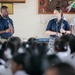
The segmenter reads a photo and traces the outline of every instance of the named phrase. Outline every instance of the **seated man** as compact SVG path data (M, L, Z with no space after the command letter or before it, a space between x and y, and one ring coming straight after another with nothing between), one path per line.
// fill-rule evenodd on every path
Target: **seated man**
M8 7L6 6L2 6L0 12L1 10L0 21L0 41L3 42L7 41L12 35L14 32L14 28L12 18L11 20L8 16Z

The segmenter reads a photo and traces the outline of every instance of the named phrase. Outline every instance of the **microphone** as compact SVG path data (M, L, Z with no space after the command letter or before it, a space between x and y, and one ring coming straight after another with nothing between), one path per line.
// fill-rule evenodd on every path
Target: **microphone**
M56 18L56 24L58 24L58 18Z
M58 26L59 26L58 22L58 18L56 18L56 34L58 37Z
M63 29L64 25L63 20L64 22L64 17L60 18L62 19L61 22L62 20L61 25L61 29ZM62 36L64 33L61 32Z
M8 19L7 23L8 22L9 27L10 27L10 23Z
M10 29L11 34L12 32L12 26L9 20L8 21L8 25Z

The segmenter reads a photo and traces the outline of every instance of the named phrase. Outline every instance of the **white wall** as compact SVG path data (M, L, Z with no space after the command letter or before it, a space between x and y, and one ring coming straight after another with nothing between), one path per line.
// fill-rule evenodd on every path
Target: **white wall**
M22 38L37 37L35 36L40 37L48 37L45 33L45 28L46 30L47 23L52 16L53 15L48 14L50 15L42 15L38 14L38 0L26 0L26 3L14 3L14 14L9 16L13 19L15 28L15 32L14 36L18 36ZM66 18L67 19L70 21L74 16L72 13L72 15L68 14L70 15L64 15ZM44 20L48 21L45 23L41 23L41 19Z

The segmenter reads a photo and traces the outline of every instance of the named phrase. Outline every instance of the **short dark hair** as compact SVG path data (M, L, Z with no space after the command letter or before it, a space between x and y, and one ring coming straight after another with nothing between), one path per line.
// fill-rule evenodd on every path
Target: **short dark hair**
M42 75L43 73L44 68L43 70L42 67L44 62L43 61L44 57L46 54L46 44L44 43L33 43L32 45L31 43L31 47L29 44L29 49L26 49L26 56L25 60L26 64L25 62L26 67L25 65L25 69L27 73L27 74L32 75Z
M47 55L43 57L42 62L42 70L43 72L50 67L56 64L61 63L61 61L57 55L53 54L51 55Z
M36 38L32 37L28 39L29 44L32 44L36 42Z
M68 50L68 45L66 41L65 40L57 39L56 39L54 43L54 50L57 52L64 52Z
M18 65L22 65L23 66L23 70L25 70L25 55L27 54L23 53L21 53L14 55L15 56L11 59Z
M60 13L62 13L62 11L61 7L56 7L55 10L56 10Z
M3 6L2 5L1 10L4 9L8 9L8 7L7 6Z
M71 53L74 53L75 51L75 37L70 41L69 46L70 44Z
M60 64L56 64L49 68L48 70L54 69L57 70L58 74L56 75L75 75L75 69L70 65L66 63L58 63Z
M11 49L13 51L11 51L14 56L15 52L16 54L18 50L21 45L21 39L19 37L13 36L15 37L11 37L8 42L7 45L7 47Z
M68 44L74 37L74 35L72 34L68 34L61 36L60 39L66 41Z

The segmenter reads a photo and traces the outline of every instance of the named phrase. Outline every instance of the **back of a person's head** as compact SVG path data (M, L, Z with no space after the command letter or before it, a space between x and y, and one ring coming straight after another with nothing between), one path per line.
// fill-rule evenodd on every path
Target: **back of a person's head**
M9 48L13 51L12 54L16 53L19 48L21 45L21 39L18 37L11 37L8 42L7 45L8 49Z
M55 64L62 62L61 61L57 55L53 54L54 55L48 55L47 57L51 65L51 66Z
M1 53L0 56L2 56L2 60L3 59L6 61L12 57L10 57L11 53L11 50L8 49L8 40L6 43L5 41L2 45L0 52ZM12 50L12 52L13 52L13 51Z
M70 44L71 53L75 53L75 36L70 42L70 43L69 46Z
M43 57L42 62L42 68L43 72L50 66L52 66L56 64L61 63L61 61L57 55L53 54L51 55L47 55Z
M14 54L17 47L17 45L16 47L12 41L8 41L7 46L7 50L9 48L11 50L12 56Z
M61 62L61 60L55 55L46 56L46 55L41 58L39 54L38 56L35 52L35 54L28 53L26 57L27 57L26 63L25 66L26 64L25 68L26 72L30 75L40 75L44 74L44 72L48 67L49 66L53 66L51 65L57 64Z
M26 50L26 60L27 58L25 66L26 65L25 69L26 67L26 72L30 75L39 75L43 74L42 71L42 59L43 57L46 53L46 49L47 45L43 43L34 43L36 44L32 46L34 47L28 47L30 48Z
M52 74L52 72L55 72L54 75L75 75L75 69L73 67L66 63L58 63L60 64L56 64L51 67L48 68L46 72L49 72L47 73L45 74L48 75Z
M32 75L41 75L42 74L41 71L41 58L37 50L35 51L34 49L32 53L32 50L28 50L27 52L26 50L25 63L25 69L27 73L27 74Z
M28 43L30 48L33 49L34 49L37 43L36 42L36 38L32 37L28 39L27 43ZM26 45L27 45L27 44L26 43Z
M59 38L69 43L72 38L73 40L74 36L73 34L67 34L62 36Z
M48 51L49 50L48 45L49 44L43 43L38 43L37 46L37 48L41 56L45 55Z
M42 57L42 56L46 54L48 50L48 45L45 43L35 43L31 45L29 45L29 52L30 50L32 54L33 52L34 56L36 54Z
M32 44L36 42L36 38L32 37L28 39L29 44Z
M12 37L8 40L16 43L21 43L21 39L18 37Z
M21 53L14 55L11 62L11 70L14 75L17 71L23 70L21 71L25 71L25 67L26 69L25 64L26 60L25 59L25 53ZM14 64L15 64L15 65L14 66Z
M65 40L57 39L56 39L54 43L54 48L55 52L66 52L68 49L68 45L66 41Z
M18 64L22 64L25 68L24 64L25 65L24 61L25 57L25 53L19 53L15 55L14 55L12 59L14 61Z

